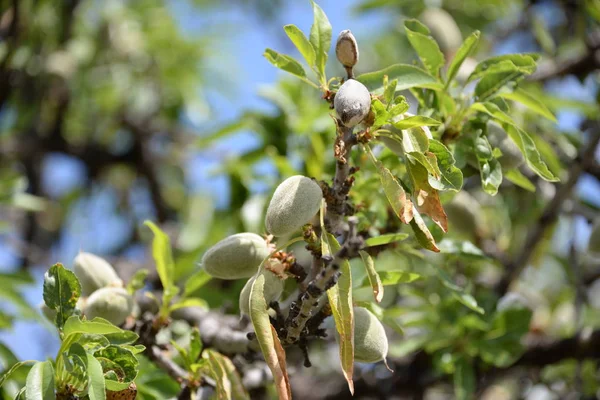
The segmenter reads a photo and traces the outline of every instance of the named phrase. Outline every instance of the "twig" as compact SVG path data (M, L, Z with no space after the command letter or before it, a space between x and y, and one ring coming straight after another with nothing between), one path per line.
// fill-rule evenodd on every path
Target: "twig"
M282 339L282 345L289 345L295 343L300 339L307 322L313 315L315 310L319 304L319 300L329 288L333 287L337 282L340 273L339 271L341 263L350 256L356 254L362 245L362 241L356 237L356 219L349 222L349 228L348 235L341 248L333 258L329 258L323 257L324 267L315 279L312 280L305 291L299 294L298 299L290 305L289 313L285 323L284 336Z

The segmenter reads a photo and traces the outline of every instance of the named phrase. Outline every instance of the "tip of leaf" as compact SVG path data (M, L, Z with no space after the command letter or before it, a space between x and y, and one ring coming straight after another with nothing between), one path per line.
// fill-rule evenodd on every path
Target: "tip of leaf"
M348 383L349 389L350 390L352 397L354 394L354 386L353 379L349 378L351 379L348 379Z

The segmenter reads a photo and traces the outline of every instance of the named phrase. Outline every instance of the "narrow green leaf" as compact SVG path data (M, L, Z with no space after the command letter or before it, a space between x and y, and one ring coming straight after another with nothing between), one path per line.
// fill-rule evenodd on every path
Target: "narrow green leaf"
M397 84L398 84L398 80L394 79L385 86L383 97L386 104L386 108L389 110L393 102L395 96Z
M150 221L145 221L144 224L150 228L154 234L154 237L152 245L152 252L158 274L164 289L163 296L163 307L168 307L170 301L177 291L177 289L174 285L174 264L170 242L169 238L160 228Z
M455 365L454 380L454 389L456 400L472 400L476 387L475 375L473 367L469 361L462 357Z
M538 54L528 53L524 53L522 54L509 54L492 57L480 62L470 76L469 75L468 81L470 81L481 78L484 74L489 73L506 72L518 70L525 74L529 74L534 72L536 68L536 62L539 58Z
M286 368L285 353L282 351L278 336L271 324L267 305L263 295L264 291L265 279L263 272L261 272L254 281L250 294L250 316L261 351L272 373L279 398L283 400L287 400L291 399L291 389Z
M205 352L205 357L208 361L209 367L212 373L212 376L216 383L217 398L220 400L231 400L235 399L246 400L250 399L249 395L246 391L242 383L241 378L230 359L219 353L211 349L210 349Z
M193 298L191 297L189 298L182 299L174 303L169 307L169 311L172 312L178 309L189 307L198 307L206 309L210 308L208 304L204 299L198 298Z
M0 376L0 387L19 369L22 367L26 366L30 366L34 365L37 361L33 360L26 360L28 361L23 361L13 364L11 368Z
M427 29L424 30L416 27L417 24L425 28L422 24L415 20L405 22L405 28L408 39L414 49L425 67L432 75L439 76L439 71L445 62L444 56L435 40L430 36Z
M184 288L183 298L187 297L193 294L211 280L212 277L203 269L199 269L199 270L186 280Z
M106 400L105 383L102 367L98 360L91 354L87 353L86 355L87 361L87 371L89 379L88 390L88 394L89 400Z
M410 222L410 226L415 234L416 239L423 248L436 252L440 251L436 244L435 240L429 229L425 223L419 212L413 206L413 218Z
M529 135L515 124L511 117L504 113L499 107L492 103L487 102L485 103L474 103L471 108L485 113L502 123L503 127L511 138L517 145L523 154L529 167L538 175L547 181L554 182L559 180L548 168L546 164L541 158L540 154L536 147L535 143Z
M314 67L316 59L315 49L308 39L304 34L297 26L293 25L285 25L284 28L285 32L304 58L307 63L310 67Z
M134 294L138 290L142 289L145 285L145 281L148 275L149 271L144 268L137 270L129 282L126 288L129 294Z
M411 209L412 205L406 195L406 193L389 169L383 166L382 162L376 161L376 165L378 170L380 181L387 199L391 207L394 212L402 222L407 223L411 220Z
M59 263L52 266L44 275L43 296L45 304L51 309L57 311L55 323L60 330L68 318L73 314L78 300L81 294L81 286L74 273L64 268L62 264Z
M456 53L448 69L447 78L447 85L449 84L459 71L462 64L466 58L473 54L478 44L480 36L480 31L475 31L469 35L462 44Z
M470 294L462 292L456 291L452 293L458 301L472 310L480 314L484 314L484 310L480 307L479 307L477 302L475 298Z
M99 317L94 318L93 320L88 320L82 321L79 316L72 316L65 323L63 331L65 338L72 334L78 333L99 334L119 333L123 331L122 329L112 324L108 321Z
M49 361L35 363L27 375L25 396L26 400L55 400L56 397L54 392L55 388L54 375L54 370L51 362Z
M458 191L462 188L463 182L463 175L461 170L455 166L455 161L454 157L448 148L441 142L430 138L428 151L435 155L440 174L440 178L436 179L432 176L429 177L429 183L434 189L441 190L449 190Z
M486 137L481 136L476 139L474 145L475 154L478 160L482 187L487 193L493 196L497 194L499 186L502 182L502 172L500 164L497 159L492 156L492 149Z
M500 93L500 90L514 88L519 80L521 80L525 75L522 71L518 70L505 72L491 73L485 74L475 87L475 95L479 101L484 101L489 99Z
M419 153L423 154L428 150L429 146L429 139L424 130L417 127L418 128L402 129L402 140L403 148L405 153Z
M395 128L403 130L423 126L437 126L442 123L438 121L429 117L421 116L411 116L398 121L393 123Z
M374 262L371 256L366 252L361 250L359 253L364 264L367 272L367 276L370 284L373 290L374 297L376 302L380 303L383 297L384 293L384 289L380 278L375 268Z
M535 192L536 188L534 184L516 168L515 168L504 171L504 177L511 182L516 185L526 190L531 192Z
M372 93L377 94L383 91L383 78L386 74L390 80L398 79L398 84L395 90L400 91L415 87L429 88L439 90L443 88L437 79L424 70L414 66L405 64L396 64L380 70L359 75L356 79L365 85Z
M351 393L354 393L353 373L354 367L354 319L352 293L352 279L350 265L348 260L344 259L340 266L340 276L336 285L327 291L327 294L335 323L336 329L339 335L339 349L342 371L347 382ZM337 253L341 247L336 238L327 232L328 241L333 254Z
M409 235L405 233L394 233L390 234L386 234L375 237L368 238L365 242L365 246L369 247L383 245L403 240L405 240Z
M310 32L309 39L315 52L316 67L320 74L320 80L322 83L326 81L325 69L331 44L332 32L332 27L324 11L312 0L311 1L313 9L314 19Z
M410 283L422 277L419 274L402 271L380 271L378 274L379 284L383 286L394 286L403 283ZM371 282L368 276L361 282L361 287L371 286Z
M300 63L293 58L287 55L279 53L274 50L267 48L263 54L264 57L272 64L278 68L297 76L302 78L306 78L306 73L304 69Z
M546 105L526 91L520 88L519 88L513 92L503 93L499 96L511 100L516 101L524 105L537 114L542 116L554 122L557 122L556 117L552 113L546 106Z

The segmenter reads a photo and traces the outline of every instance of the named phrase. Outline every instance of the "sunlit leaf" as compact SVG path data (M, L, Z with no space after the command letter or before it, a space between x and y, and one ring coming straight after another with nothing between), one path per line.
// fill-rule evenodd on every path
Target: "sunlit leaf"
M312 67L315 66L316 56L315 51L312 44L304 34L297 26L293 25L287 25L283 28L290 39L294 44L306 61L308 65Z
M465 59L471 55L472 55L476 48L479 41L480 35L480 31L473 31L465 40L457 51L449 67L448 66L447 79L446 77L448 83L455 77Z
M419 87L435 89L442 89L443 86L439 83L437 79L431 75L426 71L414 66L405 64L396 64L380 70L359 75L356 79L362 83L372 92L377 94L383 91L383 78L386 74L390 80L398 80L396 88L397 91L405 90L414 87Z
M78 300L81 295L81 286L75 275L72 271L65 269L62 264L55 264L44 274L43 295L45 304L52 310L57 311L55 323L60 330L65 322L73 314Z
M384 290L379 276L375 268L374 262L371 256L363 250L359 252L362 259L366 269L369 282L373 290L374 297L376 302L380 303L383 298Z
M351 393L354 393L353 370L354 372L354 314L352 296L352 277L349 261L345 259L340 264L340 276L336 285L327 291L327 294L335 323L336 329L339 335L339 352L342 371L347 382ZM332 254L336 253L340 250L341 246L333 235L327 233L328 241Z
M27 376L26 383L26 400L51 400L55 399L55 390L54 369L50 360L42 362L41 361L34 364Z
M445 64L444 56L435 40L430 36L427 28L416 20L409 20L405 22L405 28L408 39L414 49L421 60L423 64L430 73L435 76L439 76L439 70Z
M332 27L324 11L312 0L311 0L314 18L310 31L309 40L313 47L315 52L315 58L317 70L320 72L321 78L321 82L325 82L325 69L331 44L332 32Z

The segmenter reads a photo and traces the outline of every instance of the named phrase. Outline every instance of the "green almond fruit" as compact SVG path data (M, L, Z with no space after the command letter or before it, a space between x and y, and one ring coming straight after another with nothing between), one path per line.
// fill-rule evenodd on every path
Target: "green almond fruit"
M73 270L81 285L82 291L82 295L86 296L103 287L111 286L122 287L122 281L118 276L113 267L104 259L91 253L81 252L75 257Z
M371 97L367 88L361 83L353 79L348 79L339 89L334 98L334 107L339 118L346 127L351 128L362 122L369 113L371 105Z
M91 294L87 300L83 312L87 319L90 320L96 317L100 317L105 319L117 326L123 324L128 316L133 312L133 298L125 289L114 287L106 287L98 290Z
M273 301L278 300L283 291L284 285L284 281L273 273L267 270L266 269L263 273L265 277L264 293L263 294L267 305ZM240 293L239 300L240 315L250 315L249 308L250 294L252 285L256 278L256 276L252 276L247 282Z
M239 233L230 236L222 240L207 250L203 257L201 262L203 267L209 275L218 278L231 280L235 279L248 278L256 274L258 268L262 262L270 253L267 243L263 238L256 234L252 233Z
M388 342L384 327L374 314L362 307L354 307L354 357L355 361L367 363L373 363L381 361L387 357L388 349Z
M323 196L321 188L314 180L300 175L296 175L289 178L284 181L276 188L267 210L265 221L265 225L268 232L276 236L282 236L292 233L308 223L316 215L319 210Z

